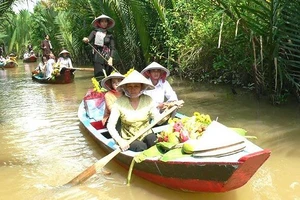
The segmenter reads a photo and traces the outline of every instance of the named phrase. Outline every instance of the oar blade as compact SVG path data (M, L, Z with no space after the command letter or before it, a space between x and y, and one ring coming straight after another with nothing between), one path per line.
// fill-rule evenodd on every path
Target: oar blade
M122 151L118 148L109 154L99 160L94 164L81 173L73 179L66 184L64 185L67 186L74 186L82 183L95 174L99 171L111 160L120 152Z

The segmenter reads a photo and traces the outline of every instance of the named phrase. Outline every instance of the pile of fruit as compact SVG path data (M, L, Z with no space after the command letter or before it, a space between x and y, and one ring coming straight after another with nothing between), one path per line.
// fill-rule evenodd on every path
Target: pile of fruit
M60 75L60 68L59 64L55 63L53 66L53 70L51 74L51 79L54 80L55 80L56 77Z
M193 116L191 117L185 117L180 119L178 118L170 118L168 122L168 126L166 130L162 131L158 136L158 141L161 142L169 142L175 144L182 143L190 139L197 139L202 136L203 132L205 131L207 126L211 123L211 119L209 115L205 114L200 114L199 112L195 112Z

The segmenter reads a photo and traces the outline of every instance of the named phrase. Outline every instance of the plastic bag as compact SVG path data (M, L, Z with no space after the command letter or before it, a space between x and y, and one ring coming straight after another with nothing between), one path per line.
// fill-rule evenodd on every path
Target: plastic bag
M84 98L84 105L87 115L90 119L94 119L97 121L102 120L104 113L105 109L104 94L103 92L98 92L91 89L91 90L88 91Z

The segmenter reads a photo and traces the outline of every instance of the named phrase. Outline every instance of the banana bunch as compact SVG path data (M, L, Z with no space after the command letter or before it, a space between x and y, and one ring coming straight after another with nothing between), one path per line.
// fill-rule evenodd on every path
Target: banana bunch
M59 64L55 63L53 65L53 70L51 74L52 76L51 78L53 81L56 77L60 75Z
M193 116L191 117L184 117L180 119L178 118L170 118L168 121L168 128L160 133L158 136L158 141L171 142L176 144L178 143L182 143L190 139L197 139L202 136L203 132L205 131L207 126L211 123L211 119L209 115L201 114L199 112L195 112Z

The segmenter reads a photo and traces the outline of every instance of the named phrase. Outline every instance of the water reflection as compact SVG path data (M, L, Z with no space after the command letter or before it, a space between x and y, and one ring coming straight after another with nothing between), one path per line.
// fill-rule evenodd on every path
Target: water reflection
M130 186L125 185L128 172L112 161L104 168L112 173L108 176L100 173L92 177L83 184L75 187L67 188L61 186L66 183L94 163L104 155L88 132L79 122L77 116L77 110L80 102L87 90L92 87L91 80L92 72L82 71L76 72L74 83L63 85L44 85L32 81L31 73L37 63L24 64L20 63L19 68L0 70L0 88L1 92L0 117L0 176L4 178L0 180L0 193L1 199L52 199L92 199L139 199L207 199L234 200L244 199L259 200L272 199L296 200L300 199L300 169L299 154L300 109L298 104L275 107L263 101L258 102L252 94L239 89L237 95L233 95L230 88L226 87L200 84L192 84L188 82L177 80L172 83L179 97L186 102L180 111L188 115L192 115L194 111L211 114L211 117L228 126L245 128L249 135L255 135L258 139L252 141L258 145L272 150L271 157L245 186L230 192L218 194L196 193L190 193L175 191L156 185L134 176Z

